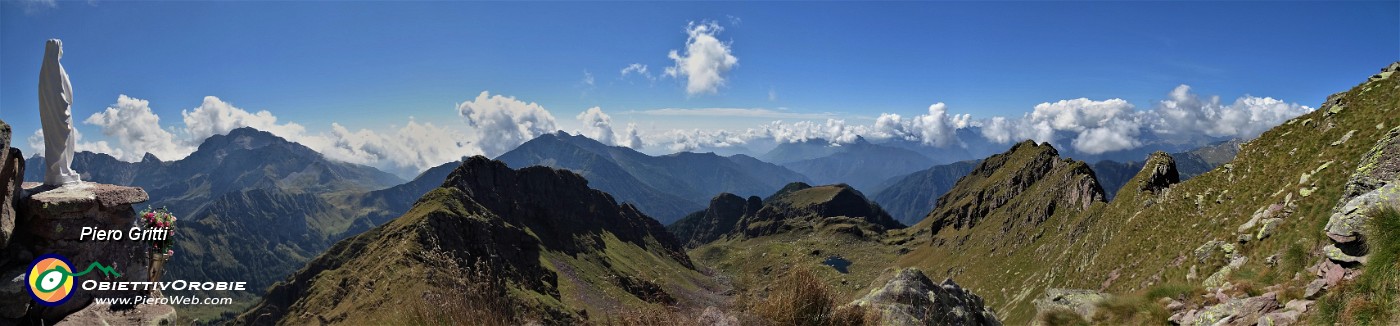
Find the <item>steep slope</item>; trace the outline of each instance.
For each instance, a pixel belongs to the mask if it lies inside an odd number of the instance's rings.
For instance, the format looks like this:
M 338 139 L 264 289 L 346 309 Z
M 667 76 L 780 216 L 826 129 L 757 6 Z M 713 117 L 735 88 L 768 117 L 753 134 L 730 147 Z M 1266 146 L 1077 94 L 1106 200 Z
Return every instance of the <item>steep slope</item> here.
M 899 264 L 958 278 L 960 284 L 980 294 L 1008 324 L 1026 324 L 1036 317 L 1034 301 L 1055 287 L 1107 292 L 1117 298 L 1100 305 L 1120 305 L 1113 309 L 1100 309 L 1100 318 L 1126 324 L 1162 323 L 1171 312 L 1156 303 L 1165 292 L 1187 310 L 1223 302 L 1222 309 L 1258 301 L 1261 307 L 1281 307 L 1290 300 L 1310 296 L 1306 290 L 1314 272 L 1304 269 L 1322 258 L 1322 248 L 1330 242 L 1321 232 L 1359 159 L 1388 129 L 1400 124 L 1400 79 L 1385 74 L 1330 98 L 1319 109 L 1291 120 L 1242 145 L 1233 161 L 1181 183 L 1171 184 L 1169 159 L 1157 154 L 1106 205 L 1094 199 L 1083 182 L 1057 177 L 1041 177 L 1056 187 L 1014 187 L 1030 179 L 1008 177 L 1020 174 L 1022 163 L 991 170 L 1002 182 L 961 182 L 926 220 L 911 228 L 909 252 L 899 258 Z M 1212 310 L 1192 320 L 1210 324 L 1230 315 L 1238 323 L 1252 323 L 1256 318 L 1224 310 Z M 1372 301 L 1360 297 L 1347 299 L 1361 306 Z M 1221 293 L 1208 300 L 1190 293 Z M 1053 196 L 1053 188 L 1079 195 Z M 1052 211 L 1046 208 L 1055 200 L 1065 201 Z M 1012 196 L 1010 189 L 1031 189 Z M 1346 315 L 1340 308 L 1333 316 Z
M 562 132 L 540 136 L 496 158 L 514 167 L 521 167 L 538 165 L 571 170 L 589 179 L 596 188 L 617 196 L 619 200 L 636 205 L 644 212 L 667 224 L 703 207 L 703 200 L 717 193 L 725 192 L 746 195 L 770 193 L 788 182 L 807 180 L 804 176 L 778 166 L 758 161 L 748 156 L 723 157 L 708 153 L 680 153 L 662 156 L 649 156 L 625 147 L 608 146 L 583 136 L 572 136 Z
M 933 164 L 931 159 L 911 150 L 874 144 L 858 137 L 854 142 L 833 147 L 834 152 L 830 155 L 798 161 L 783 163 L 784 167 L 812 178 L 813 182 L 821 184 L 847 183 L 857 188 L 872 191 L 888 179 L 923 169 Z M 814 141 L 810 141 L 803 146 L 810 147 Z
M 915 224 L 934 208 L 937 199 L 953 187 L 958 180 L 972 171 L 980 161 L 963 161 L 934 167 L 892 179 L 872 198 L 900 222 L 907 225 Z
M 474 311 L 494 311 L 489 317 L 510 322 L 574 323 L 603 316 L 623 307 L 691 300 L 703 280 L 677 242 L 655 221 L 628 204 L 618 204 L 606 193 L 588 188 L 588 180 L 571 172 L 536 166 L 513 171 L 503 163 L 478 156 L 468 159 L 452 172 L 447 181 L 421 198 L 408 213 L 360 235 L 342 241 L 295 274 L 269 290 L 263 301 L 239 317 L 241 322 L 263 324 L 347 323 L 351 324 L 456 322 L 489 323 L 492 319 L 458 320 L 445 307 L 461 304 Z M 477 292 L 462 291 L 480 283 L 497 286 Z M 492 300 L 493 305 L 481 305 L 480 301 L 458 302 L 465 299 Z

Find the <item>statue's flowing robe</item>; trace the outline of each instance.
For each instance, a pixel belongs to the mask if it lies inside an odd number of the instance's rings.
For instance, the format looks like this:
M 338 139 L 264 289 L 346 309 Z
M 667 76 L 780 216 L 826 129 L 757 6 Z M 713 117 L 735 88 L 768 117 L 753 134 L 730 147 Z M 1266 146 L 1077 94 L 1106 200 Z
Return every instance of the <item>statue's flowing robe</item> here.
M 60 40 L 50 39 L 47 43 L 44 57 L 40 72 L 38 90 L 41 121 L 45 145 L 45 161 L 46 169 L 45 184 L 58 185 L 80 182 L 79 174 L 71 169 L 76 141 L 72 127 L 71 106 L 73 98 L 73 93 L 69 79 L 60 62 L 62 54 L 62 44 Z

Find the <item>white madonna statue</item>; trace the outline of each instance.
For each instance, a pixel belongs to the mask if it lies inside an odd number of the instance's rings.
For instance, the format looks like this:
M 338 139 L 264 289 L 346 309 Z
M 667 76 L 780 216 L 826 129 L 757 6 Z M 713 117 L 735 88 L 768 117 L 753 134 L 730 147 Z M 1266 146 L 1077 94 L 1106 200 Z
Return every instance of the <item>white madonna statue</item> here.
M 38 89 L 40 114 L 45 145 L 45 160 L 46 174 L 44 183 L 48 185 L 65 185 L 81 182 L 79 174 L 70 168 L 74 155 L 75 139 L 72 127 L 71 105 L 73 100 L 73 91 L 67 75 L 60 62 L 62 54 L 62 42 L 58 39 L 48 39 L 40 72 Z

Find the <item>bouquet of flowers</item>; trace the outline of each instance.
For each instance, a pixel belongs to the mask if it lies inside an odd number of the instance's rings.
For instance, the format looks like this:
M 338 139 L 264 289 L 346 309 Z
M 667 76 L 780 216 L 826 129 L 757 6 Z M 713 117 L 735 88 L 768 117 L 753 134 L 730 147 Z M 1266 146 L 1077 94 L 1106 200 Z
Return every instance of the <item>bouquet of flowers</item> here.
M 151 230 L 155 229 L 160 230 L 165 230 L 165 235 L 163 240 L 147 240 L 151 245 L 151 252 L 157 254 L 162 254 L 168 257 L 174 255 L 174 228 L 177 218 L 165 208 L 151 209 L 149 207 L 139 213 L 141 225 L 146 229 Z

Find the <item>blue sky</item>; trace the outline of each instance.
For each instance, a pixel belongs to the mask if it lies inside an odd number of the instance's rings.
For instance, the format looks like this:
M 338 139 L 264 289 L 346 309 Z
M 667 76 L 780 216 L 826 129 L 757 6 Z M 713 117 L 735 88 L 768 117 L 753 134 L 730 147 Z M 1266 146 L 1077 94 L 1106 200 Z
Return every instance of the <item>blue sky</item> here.
M 1267 97 L 1302 106 L 1316 106 L 1329 94 L 1347 89 L 1400 57 L 1400 2 L 1058 2 L 730 3 L 276 2 L 5 2 L 0 11 L 0 117 L 14 126 L 18 146 L 38 128 L 35 91 L 45 38 L 62 38 L 66 44 L 63 62 L 75 87 L 74 119 L 87 141 L 106 140 L 116 148 L 120 138 L 82 120 L 117 103 L 120 94 L 143 100 L 177 141 L 202 133 L 186 131 L 180 112 L 198 109 L 209 95 L 250 113 L 266 109 L 281 123 L 295 122 L 309 135 L 332 135 L 332 122 L 349 129 L 389 134 L 413 120 L 458 132 L 479 142 L 498 141 L 472 133 L 491 124 L 464 122 L 462 105 L 485 91 L 542 107 L 563 130 L 588 129 L 576 116 L 595 105 L 607 114 L 618 139 L 628 136 L 622 125 L 634 123 L 652 152 L 695 147 L 666 146 L 662 132 L 670 129 L 743 130 L 780 118 L 785 121 L 840 119 L 850 124 L 873 124 L 881 114 L 934 115 L 929 105 L 946 102 L 946 115 L 970 114 L 972 120 L 1001 116 L 1018 119 L 1040 104 L 1072 99 L 1124 100 L 1136 111 L 1149 111 L 1181 84 L 1202 98 L 1220 95 L 1223 107 L 1244 96 Z M 689 93 L 685 76 L 664 76 L 664 68 L 678 65 L 667 52 L 686 54 L 689 27 L 718 26 L 705 33 L 721 42 L 738 63 L 718 74 L 724 83 L 711 92 Z M 661 109 L 749 108 L 750 117 L 712 116 L 725 111 L 693 111 L 681 116 L 641 113 Z M 630 64 L 646 64 L 651 77 L 619 73 Z M 390 155 L 382 150 L 358 153 L 344 155 L 368 155 L 372 165 Z

